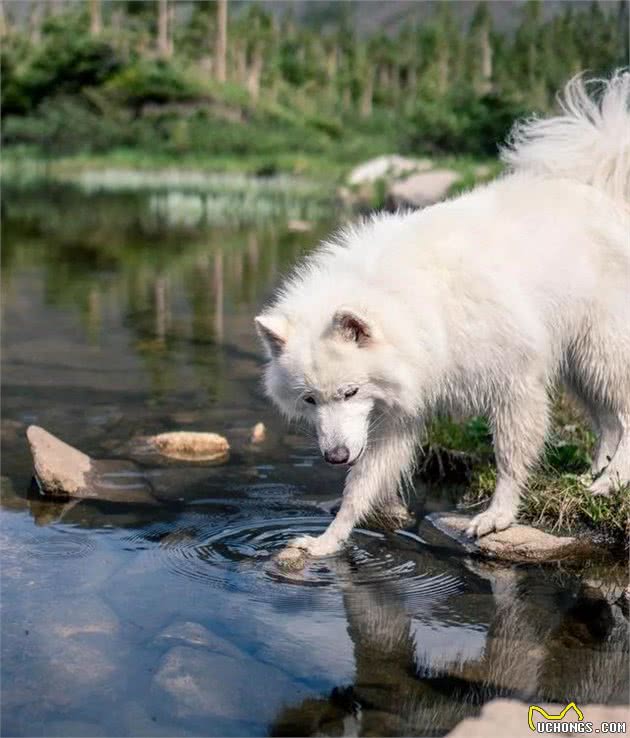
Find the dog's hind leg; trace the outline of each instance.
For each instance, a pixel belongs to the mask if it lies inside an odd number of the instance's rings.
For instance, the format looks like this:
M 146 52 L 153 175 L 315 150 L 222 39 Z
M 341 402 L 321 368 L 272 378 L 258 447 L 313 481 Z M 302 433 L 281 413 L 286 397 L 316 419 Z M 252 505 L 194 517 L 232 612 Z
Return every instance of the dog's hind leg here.
M 521 491 L 527 479 L 529 471 L 536 463 L 543 447 L 549 416 L 549 401 L 544 378 L 531 376 L 520 380 L 498 401 L 493 410 L 494 444 L 497 468 L 497 481 L 495 490 L 488 510 L 474 517 L 466 533 L 470 536 L 480 536 L 509 527 L 516 520 Z
M 590 488 L 594 495 L 608 495 L 613 488 L 624 487 L 630 484 L 630 412 L 625 412 L 618 415 L 619 423 L 621 427 L 621 437 L 615 450 L 612 455 L 608 464 L 601 475 L 594 481 Z
M 593 418 L 593 424 L 597 434 L 597 443 L 593 453 L 591 471 L 594 476 L 603 471 L 608 465 L 617 451 L 623 432 L 623 427 L 618 415 L 605 407 L 591 409 L 591 415 Z
M 593 418 L 599 438 L 592 469 L 593 473 L 602 472 L 589 488 L 595 494 L 608 494 L 612 488 L 630 483 L 630 314 L 627 309 L 610 314 L 606 320 L 603 316 L 599 322 L 590 324 L 581 339 L 573 348 L 569 359 L 572 373 L 576 378 L 574 384 L 582 388 L 581 395 Z M 625 300 L 622 304 L 625 309 Z

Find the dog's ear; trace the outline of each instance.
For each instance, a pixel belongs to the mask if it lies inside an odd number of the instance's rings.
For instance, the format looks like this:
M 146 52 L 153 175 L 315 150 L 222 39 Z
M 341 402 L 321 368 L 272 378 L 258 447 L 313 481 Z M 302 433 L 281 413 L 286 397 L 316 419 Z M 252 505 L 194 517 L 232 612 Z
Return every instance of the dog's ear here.
M 333 328 L 346 340 L 355 342 L 359 347 L 364 347 L 370 344 L 373 339 L 373 330 L 365 317 L 361 316 L 353 310 L 344 307 L 336 311 L 333 317 Z
M 280 355 L 285 348 L 288 332 L 288 327 L 286 319 L 282 315 L 267 313 L 263 313 L 255 318 L 255 323 L 257 331 L 264 344 L 270 358 L 274 358 Z

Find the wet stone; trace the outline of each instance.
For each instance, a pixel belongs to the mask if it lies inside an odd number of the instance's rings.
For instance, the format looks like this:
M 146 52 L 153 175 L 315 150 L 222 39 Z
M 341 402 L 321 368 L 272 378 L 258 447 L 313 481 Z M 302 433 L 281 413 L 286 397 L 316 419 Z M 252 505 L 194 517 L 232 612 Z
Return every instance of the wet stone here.
M 115 613 L 97 596 L 53 601 L 47 609 L 46 617 L 50 630 L 54 635 L 64 638 L 68 638 L 80 635 L 111 635 L 119 631 L 119 620 Z
M 203 716 L 237 720 L 250 719 L 253 715 L 260 724 L 271 720 L 282 704 L 298 702 L 306 696 L 306 690 L 293 682 L 279 670 L 248 658 L 237 658 L 177 645 L 164 655 L 154 679 L 154 685 L 159 697 L 170 702 L 170 709 L 179 718 Z
M 590 541 L 571 537 L 556 536 L 527 525 L 514 525 L 505 530 L 489 534 L 477 539 L 467 538 L 464 533 L 470 524 L 472 517 L 458 514 L 439 514 L 431 516 L 432 523 L 441 531 L 463 543 L 470 549 L 491 556 L 511 562 L 557 560 L 575 557 L 579 558 L 594 551 L 595 547 Z
M 188 621 L 173 623 L 163 630 L 156 638 L 157 643 L 180 644 L 193 647 L 203 647 L 211 651 L 235 658 L 244 658 L 243 652 L 227 640 L 214 633 L 199 623 Z

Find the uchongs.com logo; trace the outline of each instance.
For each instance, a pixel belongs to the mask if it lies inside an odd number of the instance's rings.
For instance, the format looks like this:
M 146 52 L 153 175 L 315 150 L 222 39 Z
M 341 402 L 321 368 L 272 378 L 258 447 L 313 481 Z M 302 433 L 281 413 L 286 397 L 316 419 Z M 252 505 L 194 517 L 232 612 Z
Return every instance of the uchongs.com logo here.
M 533 732 L 545 734 L 626 734 L 626 722 L 601 722 L 595 728 L 592 721 L 584 720 L 584 714 L 575 702 L 570 702 L 558 714 L 551 714 L 538 705 L 530 705 L 528 712 L 528 725 Z M 540 717 L 535 721 L 535 713 Z

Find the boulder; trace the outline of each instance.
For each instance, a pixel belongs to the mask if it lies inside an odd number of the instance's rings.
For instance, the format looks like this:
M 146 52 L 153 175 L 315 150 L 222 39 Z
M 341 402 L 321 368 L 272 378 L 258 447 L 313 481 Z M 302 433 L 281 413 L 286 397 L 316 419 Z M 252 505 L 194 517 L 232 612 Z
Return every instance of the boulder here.
M 393 207 L 409 207 L 422 208 L 442 200 L 447 194 L 451 186 L 460 179 L 460 175 L 449 169 L 437 169 L 431 171 L 414 174 L 402 180 L 392 183 L 388 191 L 388 200 Z
M 465 536 L 465 532 L 471 521 L 471 516 L 445 513 L 431 516 L 431 521 L 438 529 L 463 543 L 470 549 L 486 555 L 514 562 L 556 560 L 582 556 L 593 552 L 595 546 L 587 539 L 580 539 L 573 537 L 552 535 L 536 528 L 524 525 L 514 525 L 502 531 L 489 534 L 477 539 L 472 539 Z
M 348 183 L 353 186 L 371 184 L 382 179 L 396 179 L 414 172 L 426 171 L 432 167 L 430 160 L 424 159 L 405 158 L 399 155 L 383 155 L 363 163 L 352 170 L 348 177 Z
M 27 429 L 27 435 L 33 459 L 36 478 L 42 494 L 52 497 L 69 497 L 155 504 L 156 500 L 152 494 L 150 483 L 143 476 L 137 465 L 130 461 L 118 460 L 95 460 L 41 428 L 33 425 Z

